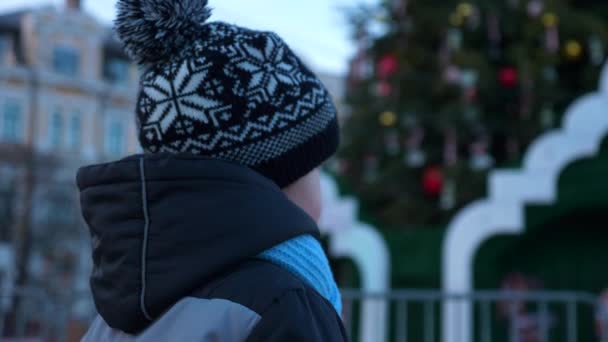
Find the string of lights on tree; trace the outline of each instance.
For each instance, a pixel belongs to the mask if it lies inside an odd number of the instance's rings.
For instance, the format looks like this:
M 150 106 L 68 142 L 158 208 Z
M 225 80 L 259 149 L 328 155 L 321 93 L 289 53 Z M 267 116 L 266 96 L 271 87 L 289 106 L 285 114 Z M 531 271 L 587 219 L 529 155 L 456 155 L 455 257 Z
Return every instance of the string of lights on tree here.
M 392 226 L 444 223 L 455 210 L 484 194 L 487 171 L 497 167 L 517 166 L 528 144 L 540 134 L 557 126 L 567 105 L 578 96 L 595 89 L 608 44 L 608 6 L 593 1 L 541 0 L 428 1 L 418 0 L 393 0 L 383 2 L 379 7 L 356 7 L 350 13 L 358 53 L 352 59 L 348 82 L 348 98 L 351 114 L 345 125 L 343 148 L 334 169 L 361 198 L 365 209 L 381 223 Z

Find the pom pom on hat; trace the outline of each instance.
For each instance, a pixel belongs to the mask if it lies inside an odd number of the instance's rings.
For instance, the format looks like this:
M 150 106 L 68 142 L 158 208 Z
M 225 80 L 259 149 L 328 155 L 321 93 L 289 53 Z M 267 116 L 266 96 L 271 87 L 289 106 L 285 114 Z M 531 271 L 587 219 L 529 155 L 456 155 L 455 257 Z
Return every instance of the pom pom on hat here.
M 211 15 L 211 10 L 208 6 L 208 0 L 119 0 L 117 4 L 118 15 L 115 21 L 115 29 L 129 56 L 141 65 L 145 65 L 166 60 L 174 53 L 195 40 L 200 32 L 201 27 Z

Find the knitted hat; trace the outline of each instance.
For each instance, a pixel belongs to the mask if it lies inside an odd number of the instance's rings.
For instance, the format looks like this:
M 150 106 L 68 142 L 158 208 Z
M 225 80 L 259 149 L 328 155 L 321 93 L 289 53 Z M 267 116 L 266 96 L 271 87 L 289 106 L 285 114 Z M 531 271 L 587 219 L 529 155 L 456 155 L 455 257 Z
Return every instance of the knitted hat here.
M 147 153 L 189 153 L 236 162 L 254 169 L 284 187 L 310 172 L 336 152 L 339 139 L 336 110 L 327 91 L 320 81 L 275 33 L 255 31 L 220 22 L 205 23 L 211 14 L 206 0 L 119 0 L 118 5 L 118 16 L 115 22 L 116 30 L 128 53 L 143 69 L 136 111 L 138 122 L 140 143 Z

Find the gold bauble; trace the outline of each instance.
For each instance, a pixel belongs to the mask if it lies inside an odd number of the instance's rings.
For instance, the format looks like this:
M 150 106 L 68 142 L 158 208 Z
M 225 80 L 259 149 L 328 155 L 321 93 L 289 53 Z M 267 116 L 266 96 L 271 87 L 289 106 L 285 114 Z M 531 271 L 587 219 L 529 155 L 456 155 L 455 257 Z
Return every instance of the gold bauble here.
M 460 16 L 464 17 L 468 17 L 473 14 L 473 12 L 474 8 L 472 4 L 467 2 L 462 2 L 464 3 L 459 4 L 457 8 L 457 12 Z
M 386 111 L 382 113 L 381 113 L 379 117 L 379 121 L 381 125 L 386 127 L 390 127 L 394 126 L 397 122 L 397 116 L 394 112 L 390 111 Z
M 452 13 L 454 14 L 451 14 L 449 19 L 452 26 L 460 26 L 462 25 L 464 21 L 463 17 L 460 14 L 456 13 Z
M 542 17 L 542 21 L 544 26 L 548 28 L 554 27 L 559 23 L 559 19 L 557 15 L 556 14 L 551 12 L 546 12 Z
M 565 46 L 565 50 L 566 56 L 572 59 L 576 59 L 580 57 L 582 55 L 583 49 L 582 45 L 578 41 L 572 40 L 571 40 L 567 42 Z

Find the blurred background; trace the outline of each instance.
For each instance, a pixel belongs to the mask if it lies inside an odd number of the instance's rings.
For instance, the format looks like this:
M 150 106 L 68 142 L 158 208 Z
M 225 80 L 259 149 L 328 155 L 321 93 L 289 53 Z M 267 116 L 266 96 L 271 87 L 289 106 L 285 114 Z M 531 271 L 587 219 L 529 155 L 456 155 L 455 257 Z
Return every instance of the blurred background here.
M 344 137 L 339 154 L 327 164 L 323 182 L 324 210 L 321 226 L 338 284 L 344 289 L 345 322 L 354 341 L 486 342 L 608 341 L 608 178 L 608 51 L 608 2 L 597 0 L 309 0 L 304 3 L 275 0 L 212 0 L 213 19 L 277 32 L 325 82 L 338 107 Z M 0 7 L 0 341 L 78 341 L 96 312 L 87 288 L 91 267 L 89 234 L 80 214 L 74 176 L 79 166 L 109 161 L 140 152 L 133 113 L 137 93 L 139 69 L 131 63 L 111 30 L 115 1 L 43 0 L 2 0 Z

